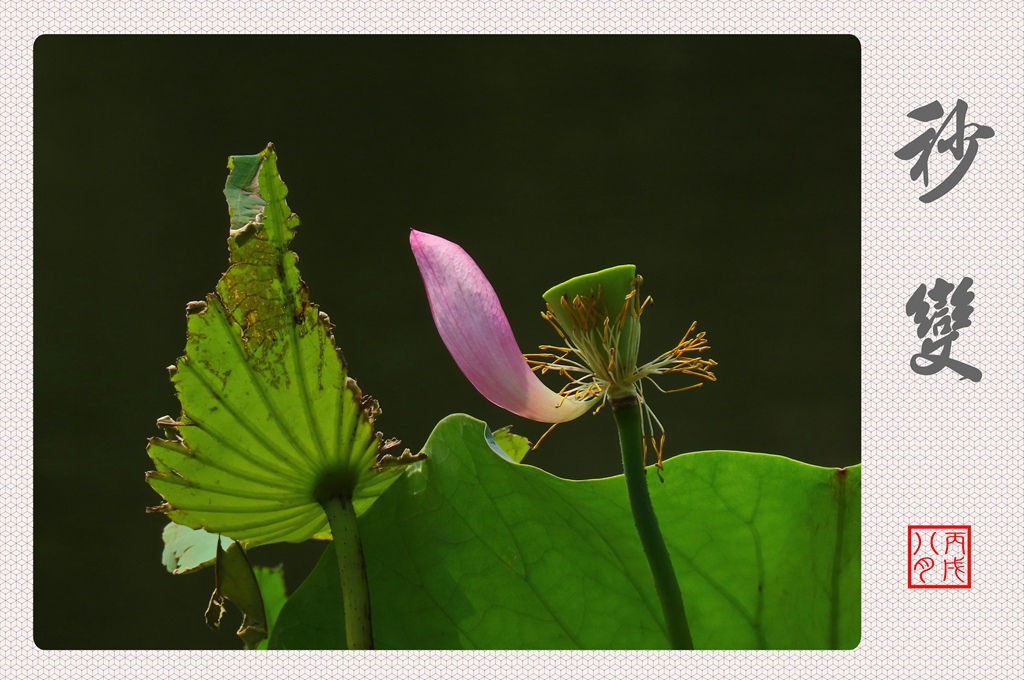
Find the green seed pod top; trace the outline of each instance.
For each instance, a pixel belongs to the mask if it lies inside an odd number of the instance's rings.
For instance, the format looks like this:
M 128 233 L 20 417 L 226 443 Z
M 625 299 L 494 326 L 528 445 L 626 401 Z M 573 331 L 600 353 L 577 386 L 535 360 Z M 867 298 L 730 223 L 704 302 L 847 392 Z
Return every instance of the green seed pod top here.
M 543 297 L 549 307 L 545 315 L 576 346 L 594 374 L 605 380 L 619 392 L 631 392 L 636 366 L 640 335 L 639 314 L 641 306 L 639 291 L 641 280 L 636 274 L 634 265 L 621 265 L 593 273 L 575 277 L 548 290 Z

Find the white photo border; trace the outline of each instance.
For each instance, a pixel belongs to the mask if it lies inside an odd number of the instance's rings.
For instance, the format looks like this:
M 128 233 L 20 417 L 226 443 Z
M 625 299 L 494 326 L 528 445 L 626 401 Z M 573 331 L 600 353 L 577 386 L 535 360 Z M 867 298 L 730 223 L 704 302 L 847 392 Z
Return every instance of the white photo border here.
M 4 158 L 0 191 L 3 219 L 2 411 L 4 419 L 2 506 L 4 582 L 0 658 L 7 677 L 146 678 L 282 678 L 314 676 L 494 678 L 795 678 L 986 678 L 1013 677 L 1023 665 L 1024 591 L 1020 585 L 1020 533 L 1024 470 L 1024 354 L 1021 350 L 1024 174 L 1024 14 L 1009 2 L 759 2 L 571 2 L 318 3 L 142 2 L 39 4 L 23 0 L 4 4 L 2 53 Z M 33 40 L 42 35 L 72 33 L 224 33 L 706 33 L 853 34 L 862 49 L 862 270 L 863 634 L 860 646 L 851 651 L 615 652 L 226 652 L 44 651 L 33 643 L 32 278 L 33 274 L 32 145 Z M 960 98 L 970 105 L 969 121 L 994 128 L 965 177 L 948 195 L 930 204 L 917 200 L 923 189 L 894 153 L 921 131 L 907 113 L 936 100 L 948 110 Z M 955 349 L 985 371 L 982 382 L 959 381 L 948 371 L 928 377 L 915 374 L 907 364 L 920 345 L 903 308 L 916 287 L 940 277 L 955 282 L 966 275 L 975 279 L 974 323 Z M 907 527 L 918 524 L 972 525 L 975 581 L 970 589 L 933 591 L 907 588 Z

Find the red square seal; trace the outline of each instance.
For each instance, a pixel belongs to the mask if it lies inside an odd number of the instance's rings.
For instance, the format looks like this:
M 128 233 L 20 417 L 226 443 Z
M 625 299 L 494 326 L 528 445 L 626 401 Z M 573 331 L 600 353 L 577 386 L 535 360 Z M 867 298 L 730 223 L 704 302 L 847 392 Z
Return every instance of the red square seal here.
M 908 530 L 908 588 L 971 588 L 971 525 L 909 525 Z

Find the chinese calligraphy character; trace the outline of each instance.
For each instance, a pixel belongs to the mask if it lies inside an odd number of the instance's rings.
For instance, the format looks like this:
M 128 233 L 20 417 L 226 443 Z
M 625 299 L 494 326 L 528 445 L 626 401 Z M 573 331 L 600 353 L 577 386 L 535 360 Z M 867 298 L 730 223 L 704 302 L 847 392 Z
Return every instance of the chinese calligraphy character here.
M 921 352 L 913 355 L 910 362 L 913 371 L 921 375 L 931 375 L 949 367 L 961 376 L 961 380 L 968 379 L 978 383 L 982 376 L 981 370 L 950 358 L 951 345 L 959 336 L 959 329 L 971 325 L 970 316 L 974 309 L 970 304 L 976 295 L 968 290 L 974 281 L 965 276 L 956 287 L 942 279 L 937 279 L 933 288 L 929 292 L 925 284 L 921 284 L 908 301 L 905 310 L 907 315 L 912 317 L 917 326 L 917 336 L 922 339 Z
M 913 570 L 919 579 L 920 583 L 925 583 L 925 575 L 934 568 L 934 560 L 930 557 L 923 557 L 916 561 L 913 566 Z
M 960 556 L 951 560 L 944 560 L 943 581 L 945 583 L 951 567 L 954 575 L 961 583 L 965 582 L 964 576 L 964 557 Z
M 964 123 L 968 106 L 963 100 L 959 99 L 937 131 L 933 126 L 894 154 L 902 160 L 917 159 L 910 171 L 911 180 L 915 180 L 922 175 L 925 188 L 929 185 L 928 162 L 932 149 L 936 148 L 939 154 L 951 151 L 958 164 L 943 181 L 920 197 L 921 201 L 927 203 L 933 201 L 947 193 L 960 181 L 972 163 L 978 151 L 978 140 L 994 137 L 994 130 L 988 126 Z M 923 122 L 936 121 L 943 116 L 944 110 L 938 100 L 909 112 L 908 117 Z M 951 136 L 945 139 L 939 139 L 950 122 L 955 119 L 955 127 Z M 968 128 L 973 128 L 969 135 Z
M 959 545 L 961 554 L 966 554 L 966 550 L 964 542 L 965 536 L 965 532 L 953 531 L 946 535 L 946 545 L 945 549 L 947 555 L 949 552 L 950 545 Z
M 971 527 L 966 525 L 910 525 L 908 529 L 908 588 L 971 588 Z M 942 563 L 941 577 L 938 567 Z

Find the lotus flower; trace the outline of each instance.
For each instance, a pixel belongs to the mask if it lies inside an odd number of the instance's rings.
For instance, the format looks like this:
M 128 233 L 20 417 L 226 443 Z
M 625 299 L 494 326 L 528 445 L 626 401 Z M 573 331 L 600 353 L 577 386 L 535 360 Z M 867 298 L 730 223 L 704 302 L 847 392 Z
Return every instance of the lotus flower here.
M 709 369 L 716 362 L 689 355 L 708 349 L 702 332 L 691 338 L 695 323 L 676 347 L 644 366 L 636 367 L 640 333 L 639 318 L 650 299 L 640 302 L 639 288 L 642 280 L 628 264 L 572 279 L 544 293 L 547 309 L 543 314 L 564 341 L 564 346 L 543 345 L 539 354 L 522 354 L 496 294 L 479 267 L 461 247 L 443 238 L 413 230 L 409 240 L 424 282 L 432 315 L 442 340 L 464 374 L 483 396 L 505 410 L 536 421 L 556 424 L 577 418 L 597 403 L 618 399 L 638 398 L 646 413 L 645 433 L 653 433 L 655 423 L 662 432 L 660 441 L 651 437 L 660 458 L 665 431 L 643 399 L 641 380 L 646 379 L 662 391 L 652 377 L 669 373 L 684 373 L 715 380 Z M 556 372 L 570 381 L 557 393 L 545 386 L 535 373 Z M 681 389 L 699 387 L 700 383 Z
M 464 374 L 487 399 L 507 410 L 527 418 L 555 424 L 576 418 L 596 403 L 610 403 L 617 426 L 630 507 L 662 607 L 669 639 L 674 649 L 694 648 L 676 575 L 657 522 L 646 481 L 648 436 L 657 454 L 660 469 L 664 442 L 664 429 L 643 398 L 642 381 L 647 380 L 663 391 L 652 378 L 665 374 L 682 373 L 715 380 L 709 369 L 716 363 L 696 356 L 708 348 L 702 332 L 691 338 L 695 322 L 676 346 L 648 364 L 636 367 L 640 335 L 639 319 L 650 298 L 640 302 L 641 279 L 630 264 L 570 279 L 544 293 L 547 308 L 542 314 L 564 341 L 564 346 L 543 345 L 540 353 L 522 355 L 497 296 L 481 270 L 461 247 L 444 239 L 413 230 L 409 240 L 423 278 L 433 318 L 444 343 Z M 542 384 L 535 373 L 557 372 L 570 382 L 557 394 Z M 660 441 L 653 436 L 655 424 L 661 431 Z M 700 387 L 701 382 L 673 392 Z
M 463 373 L 483 396 L 499 407 L 526 418 L 547 423 L 565 422 L 585 413 L 593 404 L 593 399 L 571 399 L 553 391 L 543 384 L 524 359 L 495 291 L 473 259 L 458 245 L 439 237 L 413 230 L 410 235 L 410 243 L 424 282 L 432 315 L 441 338 Z

